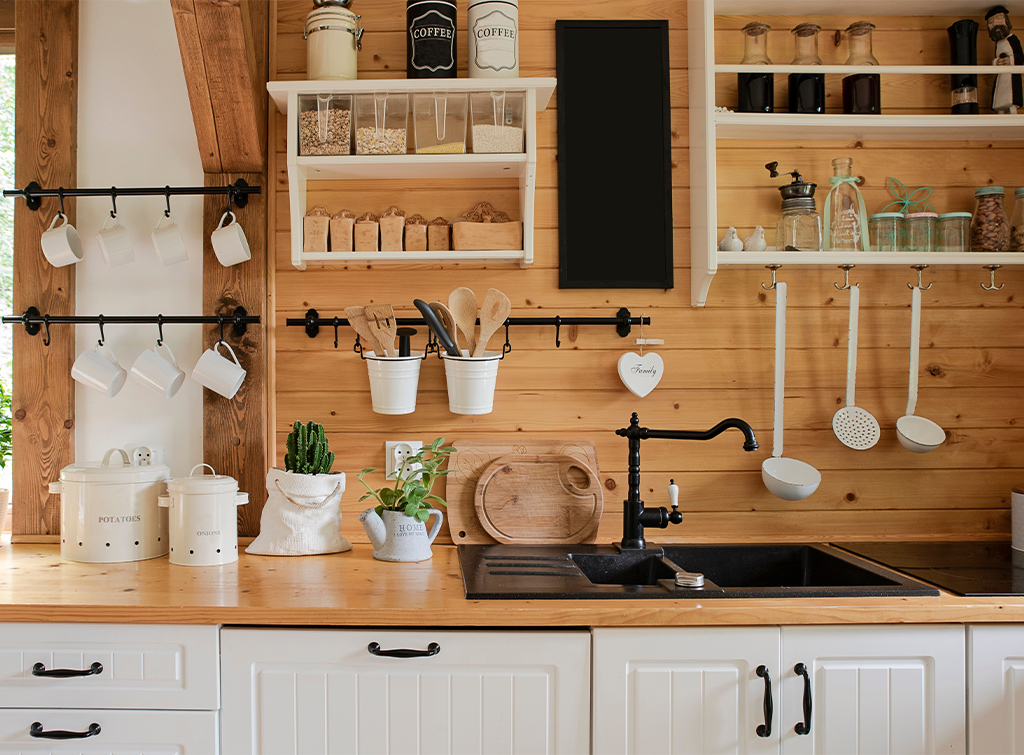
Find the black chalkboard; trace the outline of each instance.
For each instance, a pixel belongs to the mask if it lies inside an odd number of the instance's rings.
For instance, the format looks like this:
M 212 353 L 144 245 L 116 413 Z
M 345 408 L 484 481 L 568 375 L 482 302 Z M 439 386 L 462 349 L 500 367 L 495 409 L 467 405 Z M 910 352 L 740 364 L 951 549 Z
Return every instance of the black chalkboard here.
M 558 20 L 556 26 L 560 288 L 673 288 L 673 262 L 668 35 L 668 21 Z

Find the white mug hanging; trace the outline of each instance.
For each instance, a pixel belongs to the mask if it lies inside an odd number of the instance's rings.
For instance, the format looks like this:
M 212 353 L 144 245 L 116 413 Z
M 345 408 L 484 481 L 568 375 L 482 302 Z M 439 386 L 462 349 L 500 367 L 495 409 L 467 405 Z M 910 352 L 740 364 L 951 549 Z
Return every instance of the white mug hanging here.
M 641 398 L 649 394 L 658 384 L 662 378 L 664 371 L 664 364 L 662 358 L 656 353 L 643 354 L 643 345 L 648 344 L 663 343 L 662 339 L 647 339 L 643 337 L 642 315 L 640 338 L 635 339 L 635 343 L 641 346 L 639 355 L 634 352 L 627 352 L 618 359 L 618 373 L 623 383 L 629 391 Z

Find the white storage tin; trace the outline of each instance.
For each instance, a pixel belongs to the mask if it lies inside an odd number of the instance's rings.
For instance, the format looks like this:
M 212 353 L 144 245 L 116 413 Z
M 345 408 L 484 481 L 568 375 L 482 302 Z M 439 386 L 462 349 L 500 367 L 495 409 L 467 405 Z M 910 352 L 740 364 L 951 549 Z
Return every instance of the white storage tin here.
M 132 466 L 126 451 L 115 448 L 107 451 L 101 462 L 87 462 L 69 465 L 62 469 L 59 481 L 50 483 L 50 494 L 61 494 L 61 554 L 63 558 L 78 562 L 106 563 L 144 560 L 166 555 L 169 547 L 167 513 L 159 507 L 158 500 L 170 475 L 168 467 L 162 464 Z M 111 463 L 115 454 L 120 455 L 119 464 Z
M 363 32 L 361 25 L 361 17 L 345 8 L 333 4 L 315 7 L 308 15 L 305 23 L 303 36 L 307 41 L 307 78 L 311 80 L 357 80 L 357 53 L 361 48 L 361 39 Z
M 248 503 L 248 493 L 238 493 L 238 482 L 230 476 L 218 475 L 209 464 L 200 464 L 192 469 L 189 477 L 172 479 L 167 482 L 168 495 L 160 496 L 159 505 L 169 510 L 170 544 L 169 560 L 172 564 L 191 566 L 207 566 L 231 563 L 238 560 L 237 531 L 237 507 Z M 213 474 L 195 476 L 195 471 L 207 466 Z

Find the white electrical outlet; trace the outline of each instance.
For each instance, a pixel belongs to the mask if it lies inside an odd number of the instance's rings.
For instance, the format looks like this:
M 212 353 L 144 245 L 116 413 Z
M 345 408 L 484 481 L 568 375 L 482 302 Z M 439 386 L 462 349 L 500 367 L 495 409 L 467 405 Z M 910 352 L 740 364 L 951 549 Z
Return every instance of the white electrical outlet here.
M 403 461 L 417 453 L 422 447 L 422 442 L 418 441 L 385 441 L 385 470 L 387 479 L 395 479 L 395 471 L 400 468 Z M 414 469 L 419 467 L 411 467 Z
M 124 448 L 128 454 L 130 462 L 132 466 L 149 466 L 161 463 L 161 454 L 159 448 L 151 446 L 136 444 L 127 444 Z

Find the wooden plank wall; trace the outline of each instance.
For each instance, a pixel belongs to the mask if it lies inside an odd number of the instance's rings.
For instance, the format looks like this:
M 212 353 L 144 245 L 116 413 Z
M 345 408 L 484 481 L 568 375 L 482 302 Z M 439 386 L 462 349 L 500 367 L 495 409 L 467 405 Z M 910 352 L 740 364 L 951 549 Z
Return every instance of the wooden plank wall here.
M 349 473 L 343 530 L 353 541 L 366 542 L 355 516 L 364 506 L 355 473 L 364 466 L 382 466 L 385 439 L 586 438 L 596 443 L 607 504 L 599 541 L 617 539 L 626 484 L 626 444 L 612 433 L 638 411 L 644 426 L 703 430 L 726 416 L 744 417 L 755 427 L 763 449 L 744 454 L 738 433 L 709 442 L 647 441 L 643 444 L 643 492 L 648 504 L 664 505 L 670 476 L 680 483 L 685 520 L 672 539 L 708 540 L 981 539 L 1009 537 L 1009 489 L 1024 482 L 1024 332 L 1020 301 L 1024 272 L 1001 269 L 1002 292 L 984 292 L 977 285 L 988 274 L 977 268 L 927 270 L 923 323 L 920 413 L 948 430 L 948 442 L 933 454 L 914 455 L 898 446 L 894 427 L 906 404 L 910 269 L 855 269 L 852 278 L 863 285 L 857 403 L 877 415 L 884 434 L 875 449 L 858 453 L 841 445 L 831 433 L 831 415 L 844 404 L 848 297 L 833 287 L 839 271 L 783 269 L 790 291 L 786 454 L 813 464 L 824 474 L 819 492 L 803 502 L 783 502 L 767 493 L 759 469 L 771 446 L 773 295 L 761 289 L 764 270 L 731 269 L 718 273 L 705 309 L 690 308 L 686 4 L 675 0 L 520 0 L 521 76 L 555 76 L 555 20 L 561 18 L 665 18 L 670 24 L 676 289 L 670 290 L 558 290 L 556 127 L 555 99 L 538 120 L 536 261 L 528 270 L 475 266 L 373 266 L 295 270 L 290 265 L 284 117 L 271 121 L 271 174 L 277 178 L 271 245 L 276 262 L 273 374 L 277 464 L 283 456 L 284 438 L 293 419 L 323 421 L 337 455 L 336 468 Z M 645 334 L 664 339 L 665 376 L 656 391 L 641 401 L 625 390 L 615 372 L 619 354 L 637 348 L 608 328 L 563 328 L 561 349 L 555 349 L 553 328 L 515 328 L 512 352 L 501 365 L 494 413 L 472 418 L 448 413 L 442 363 L 432 359 L 423 365 L 416 413 L 400 418 L 372 413 L 365 365 L 351 352 L 352 332 L 343 332 L 341 349 L 326 331 L 314 340 L 283 322 L 313 306 L 326 316 L 352 304 L 393 303 L 400 315 L 413 316 L 412 298 L 444 300 L 460 284 L 481 294 L 493 285 L 510 295 L 514 315 L 610 315 L 622 305 L 654 319 Z M 894 175 L 911 187 L 933 185 L 939 211 L 973 209 L 973 188 L 990 183 L 1020 185 L 1024 158 L 1020 143 L 801 143 L 766 141 L 721 144 L 719 215 L 746 235 L 755 224 L 774 227 L 779 195 L 761 165 L 773 158 L 826 186 L 832 157 L 852 155 L 872 213 L 884 202 L 884 177 Z M 309 202 L 360 213 L 394 204 L 427 216 L 457 214 L 482 198 L 515 209 L 515 189 L 496 181 L 474 185 L 445 182 L 360 182 L 314 184 Z M 381 0 L 358 7 L 367 29 L 359 59 L 360 79 L 404 77 L 404 2 Z M 946 19 L 877 18 L 876 55 L 882 62 L 946 62 Z M 300 33 L 309 0 L 278 0 L 272 79 L 303 79 L 306 49 Z M 882 104 L 895 103 L 917 112 L 943 112 L 948 100 L 947 79 L 926 84 L 886 76 Z M 743 18 L 719 18 L 722 62 L 739 61 Z M 770 51 L 780 63 L 790 60 L 792 19 L 774 18 Z M 845 62 L 845 46 L 832 50 L 831 34 L 854 19 L 821 19 L 824 62 Z M 465 3 L 460 3 L 459 74 L 465 76 Z M 735 106 L 734 81 L 719 84 L 719 103 Z M 839 103 L 836 82 L 829 82 L 830 103 Z M 613 216 L 613 207 L 601 208 L 595 223 Z

